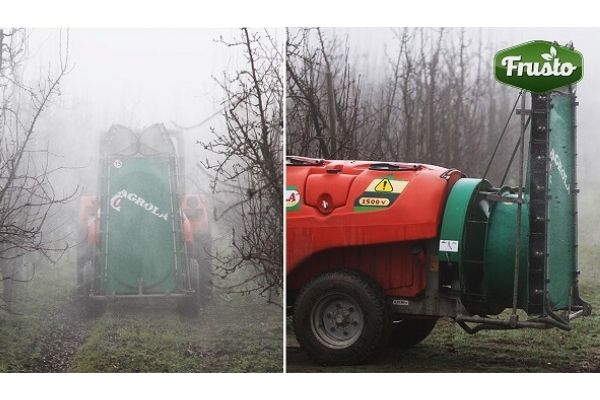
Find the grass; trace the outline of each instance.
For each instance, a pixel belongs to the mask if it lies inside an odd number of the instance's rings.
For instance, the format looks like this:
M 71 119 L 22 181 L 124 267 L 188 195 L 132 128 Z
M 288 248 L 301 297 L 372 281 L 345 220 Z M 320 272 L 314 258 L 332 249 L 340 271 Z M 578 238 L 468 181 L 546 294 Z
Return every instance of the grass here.
M 260 304 L 236 302 L 231 304 L 219 299 L 203 311 L 199 319 L 191 320 L 174 313 L 174 304 L 167 302 L 158 305 L 122 303 L 114 305 L 91 329 L 85 341 L 74 358 L 72 371 L 83 372 L 105 371 L 114 372 L 128 371 L 135 372 L 274 372 L 282 370 L 281 317 L 272 312 L 261 312 Z
M 18 302 L 15 309 L 23 315 L 0 314 L 0 372 L 24 371 L 101 372 L 282 372 L 282 326 L 281 309 L 265 304 L 264 300 L 250 297 L 215 295 L 210 305 L 203 310 L 198 318 L 183 317 L 176 312 L 174 302 L 167 300 L 145 301 L 122 301 L 111 304 L 103 315 L 96 319 L 83 318 L 74 295 L 75 269 L 73 260 L 68 257 L 58 265 L 39 269 L 34 280 L 27 284 L 20 284 Z
M 367 365 L 340 367 L 323 367 L 315 364 L 297 347 L 288 348 L 288 360 L 287 371 L 292 372 L 600 372 L 600 314 L 594 309 L 591 316 L 573 321 L 573 329 L 568 332 L 557 329 L 542 330 L 532 329 L 523 329 L 507 331 L 483 331 L 470 336 L 448 318 L 440 320 L 431 335 L 421 343 L 413 348 L 405 350 L 388 350 L 384 355 Z M 582 297 L 597 307 L 600 302 L 600 285 L 583 285 L 582 290 Z M 288 322 L 288 343 L 294 343 L 295 339 Z

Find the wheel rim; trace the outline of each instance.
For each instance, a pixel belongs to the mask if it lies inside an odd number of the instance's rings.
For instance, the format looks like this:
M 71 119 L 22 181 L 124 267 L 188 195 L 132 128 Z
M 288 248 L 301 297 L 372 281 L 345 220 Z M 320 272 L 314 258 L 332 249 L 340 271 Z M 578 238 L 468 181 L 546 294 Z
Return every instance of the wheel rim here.
M 336 349 L 341 349 L 349 347 L 357 341 L 360 337 L 364 328 L 364 315 L 362 310 L 354 299 L 347 295 L 342 293 L 331 293 L 323 296 L 316 302 L 311 311 L 311 328 L 314 335 L 320 343 L 329 348 Z

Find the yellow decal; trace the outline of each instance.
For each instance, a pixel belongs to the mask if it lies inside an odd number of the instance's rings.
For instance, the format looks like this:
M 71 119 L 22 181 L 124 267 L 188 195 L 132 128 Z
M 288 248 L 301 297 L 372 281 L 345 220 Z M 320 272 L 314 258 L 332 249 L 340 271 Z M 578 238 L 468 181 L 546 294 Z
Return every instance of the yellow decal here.
M 378 192 L 391 192 L 393 191 L 393 187 L 389 179 L 390 178 L 383 178 L 375 187 L 375 191 Z
M 408 181 L 399 180 L 391 179 L 388 177 L 375 179 L 371 182 L 366 189 L 365 192 L 369 192 L 390 193 L 400 194 L 408 184 Z

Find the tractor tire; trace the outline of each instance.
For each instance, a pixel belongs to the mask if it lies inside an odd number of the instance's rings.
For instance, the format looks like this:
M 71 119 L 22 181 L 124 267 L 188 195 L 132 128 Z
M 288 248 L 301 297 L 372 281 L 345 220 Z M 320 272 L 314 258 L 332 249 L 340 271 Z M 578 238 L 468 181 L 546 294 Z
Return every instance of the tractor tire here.
M 206 306 L 210 301 L 212 297 L 212 291 L 213 285 L 210 264 L 203 263 L 203 266 L 195 259 L 190 259 L 190 279 L 192 288 L 194 291 L 193 295 L 181 298 L 178 303 L 178 311 L 183 315 L 191 317 L 196 317 L 198 314 L 200 309 Z
M 91 257 L 88 251 L 80 251 L 77 260 L 77 271 L 76 275 L 77 279 L 77 291 L 82 292 L 84 284 L 84 277 L 86 265 L 91 262 Z
M 437 319 L 406 319 L 394 323 L 392 327 L 389 343 L 389 347 L 400 348 L 410 348 L 422 342 L 432 331 L 436 325 Z
M 92 260 L 88 260 L 78 266 L 78 285 L 79 303 L 83 316 L 91 319 L 99 317 L 105 312 L 107 304 L 105 300 L 92 299 L 90 296 L 93 287 L 94 275 Z
M 294 312 L 294 329 L 298 342 L 311 358 L 323 365 L 350 365 L 362 363 L 374 357 L 385 347 L 391 330 L 390 315 L 382 291 L 369 277 L 350 271 L 338 271 L 327 273 L 316 278 L 303 288 L 297 299 Z
M 212 298 L 213 291 L 212 270 L 211 266 L 210 261 L 206 262 L 206 261 L 199 264 L 199 274 L 198 287 L 196 292 L 197 294 L 197 301 L 198 305 L 202 308 L 209 304 Z

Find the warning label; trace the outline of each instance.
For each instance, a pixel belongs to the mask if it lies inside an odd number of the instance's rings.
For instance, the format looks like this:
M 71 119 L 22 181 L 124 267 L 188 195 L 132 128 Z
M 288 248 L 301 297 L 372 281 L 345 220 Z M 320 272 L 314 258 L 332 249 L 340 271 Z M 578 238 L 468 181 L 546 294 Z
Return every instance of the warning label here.
M 459 250 L 459 242 L 454 240 L 440 240 L 439 245 L 439 251 L 442 252 L 458 252 Z
M 393 193 L 400 194 L 408 184 L 408 181 L 396 180 L 390 177 L 386 177 L 373 180 L 368 186 L 364 192 L 387 193 Z
M 391 206 L 408 184 L 408 181 L 394 179 L 393 175 L 387 175 L 389 176 L 380 177 L 371 181 L 363 193 L 355 200 L 354 207 L 354 211 L 374 211 Z
M 393 192 L 393 187 L 389 179 L 387 178 L 383 178 L 375 187 L 375 191 L 378 192 Z

